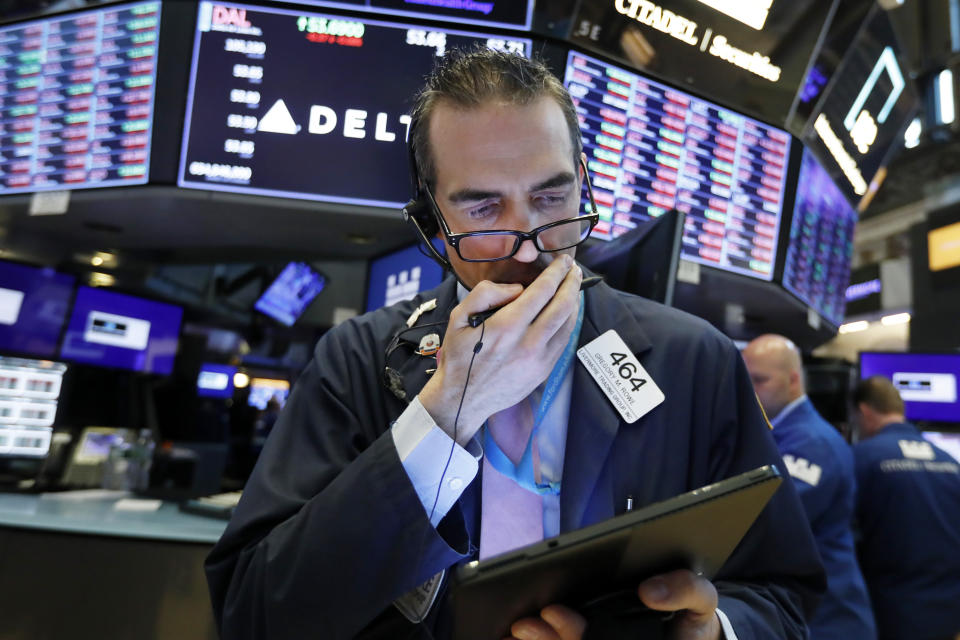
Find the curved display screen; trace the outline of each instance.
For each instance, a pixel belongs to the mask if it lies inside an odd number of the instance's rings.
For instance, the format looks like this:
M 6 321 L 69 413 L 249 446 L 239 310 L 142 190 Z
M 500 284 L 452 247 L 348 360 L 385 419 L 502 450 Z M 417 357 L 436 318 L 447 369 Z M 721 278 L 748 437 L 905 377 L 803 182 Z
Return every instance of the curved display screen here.
M 592 237 L 609 240 L 674 207 L 686 214 L 681 258 L 767 280 L 772 279 L 786 179 L 791 138 L 786 132 L 585 55 L 571 51 L 564 79 L 577 108 L 595 196 L 601 217 Z
M 406 147 L 412 98 L 437 57 L 454 47 L 467 47 L 476 43 L 529 55 L 531 44 L 529 40 L 282 10 L 200 2 L 179 178 L 179 186 L 377 206 L 399 207 L 409 199 L 411 191 Z
M 847 287 L 849 283 L 854 229 L 858 218 L 857 213 L 810 151 L 805 149 L 803 153 L 783 278 L 785 288 L 811 306 L 833 324 L 838 325 L 843 321 Z

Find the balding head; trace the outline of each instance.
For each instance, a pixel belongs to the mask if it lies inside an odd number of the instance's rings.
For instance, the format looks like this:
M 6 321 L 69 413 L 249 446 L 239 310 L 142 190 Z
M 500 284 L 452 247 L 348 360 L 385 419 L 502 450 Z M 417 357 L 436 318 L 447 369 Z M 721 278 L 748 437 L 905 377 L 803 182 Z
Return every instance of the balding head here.
M 801 355 L 795 344 L 784 336 L 773 334 L 765 334 L 750 342 L 742 353 L 756 391 L 764 410 L 771 419 L 776 417 L 785 406 L 805 394 Z

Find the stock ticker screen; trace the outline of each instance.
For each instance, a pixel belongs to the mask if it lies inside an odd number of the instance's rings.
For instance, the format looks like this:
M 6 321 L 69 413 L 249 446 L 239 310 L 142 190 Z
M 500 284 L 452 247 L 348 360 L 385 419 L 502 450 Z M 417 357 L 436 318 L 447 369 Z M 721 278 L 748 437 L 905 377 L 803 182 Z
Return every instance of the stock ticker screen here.
M 178 182 L 179 186 L 375 206 L 400 207 L 410 198 L 411 190 L 406 145 L 413 96 L 436 59 L 451 48 L 483 43 L 488 47 L 530 55 L 531 40 L 284 10 L 200 2 Z
M 816 310 L 835 325 L 841 324 L 844 316 L 846 291 L 849 283 L 854 229 L 858 218 L 857 213 L 827 172 L 806 148 L 803 153 L 783 277 L 784 287 Z
M 534 0 L 338 0 L 301 0 L 306 4 L 405 16 L 422 17 L 488 26 L 530 29 Z
M 722 269 L 767 280 L 772 279 L 787 172 L 791 136 L 783 131 L 582 54 L 570 52 L 564 79 L 577 107 L 594 193 L 601 219 L 592 237 L 610 240 L 674 207 L 686 214 L 681 257 Z
M 0 27 L 0 194 L 146 183 L 148 176 L 151 127 L 155 87 L 161 2 L 146 2 L 81 12 L 64 16 Z

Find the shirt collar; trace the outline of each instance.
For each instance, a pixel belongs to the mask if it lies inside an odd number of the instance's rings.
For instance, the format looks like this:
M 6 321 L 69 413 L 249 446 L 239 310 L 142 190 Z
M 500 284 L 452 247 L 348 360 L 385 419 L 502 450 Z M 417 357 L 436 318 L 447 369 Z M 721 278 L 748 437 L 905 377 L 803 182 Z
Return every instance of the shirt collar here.
M 780 423 L 793 411 L 807 400 L 806 393 L 788 404 L 777 414 L 777 416 L 770 420 L 771 426 L 775 428 Z

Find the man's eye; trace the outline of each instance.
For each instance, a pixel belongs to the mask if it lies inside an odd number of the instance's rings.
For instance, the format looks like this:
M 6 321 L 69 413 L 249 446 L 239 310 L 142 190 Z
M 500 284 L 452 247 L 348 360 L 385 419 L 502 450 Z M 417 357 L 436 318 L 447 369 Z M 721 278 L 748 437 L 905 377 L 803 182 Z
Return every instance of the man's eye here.
M 467 213 L 468 217 L 472 219 L 482 219 L 495 214 L 497 209 L 496 203 L 485 203 L 481 205 L 468 210 Z
M 567 199 L 567 194 L 543 194 L 536 197 L 537 203 L 541 206 L 555 206 L 564 204 Z

